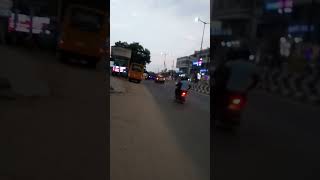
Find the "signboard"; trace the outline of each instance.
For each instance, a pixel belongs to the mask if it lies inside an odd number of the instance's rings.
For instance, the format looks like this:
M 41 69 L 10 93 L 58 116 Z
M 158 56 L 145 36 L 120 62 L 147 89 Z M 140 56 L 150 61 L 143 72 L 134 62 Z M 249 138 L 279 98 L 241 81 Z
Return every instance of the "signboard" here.
M 205 73 L 209 71 L 206 69 L 200 69 L 200 73 Z
M 291 33 L 297 33 L 310 32 L 314 31 L 315 27 L 314 25 L 308 26 L 310 25 L 292 25 L 288 27 L 288 32 Z
M 45 25 L 49 25 L 50 23 L 50 19 L 46 17 L 35 17 L 34 16 L 32 26 L 34 35 L 35 34 L 39 34 L 41 33 L 43 28 Z
M 266 2 L 265 9 L 268 11 L 278 11 L 280 13 L 290 13 L 292 12 L 293 4 L 293 0 L 271 0 L 273 1 L 269 0 L 271 1 Z
M 126 72 L 127 67 L 115 66 L 113 66 L 113 72 L 117 72 L 124 73 Z
M 202 61 L 194 61 L 192 64 L 195 66 L 199 66 L 199 68 L 202 64 Z
M 14 23 L 15 16 L 13 13 L 9 19 L 10 23 L 9 21 L 9 29 L 13 30 L 11 31 L 26 32 L 30 32 L 31 24 L 31 20 L 30 16 L 29 16 L 22 14 L 18 14 L 17 18 L 16 27 L 15 29 L 14 26 L 15 28 Z
M 118 47 L 112 47 L 111 50 L 111 55 L 114 56 L 118 56 L 127 58 L 131 59 L 131 57 L 132 51 L 129 49 Z
M 22 14 L 18 14 L 17 16 L 16 29 L 15 26 L 15 16 L 12 12 L 11 17 L 9 17 L 9 26 L 8 31 L 10 32 L 14 31 L 23 32 L 30 32 L 31 26 L 31 21 L 32 23 L 32 33 L 35 34 L 40 34 L 42 31 L 43 26 L 50 24 L 50 18 L 46 17 L 36 17 L 36 16 L 32 18 L 33 21 L 32 22 L 30 17 L 30 16 Z
M 287 8 L 292 8 L 293 6 L 293 0 L 277 0 L 273 1 L 270 1 L 266 3 L 266 9 L 269 10 L 275 10 Z

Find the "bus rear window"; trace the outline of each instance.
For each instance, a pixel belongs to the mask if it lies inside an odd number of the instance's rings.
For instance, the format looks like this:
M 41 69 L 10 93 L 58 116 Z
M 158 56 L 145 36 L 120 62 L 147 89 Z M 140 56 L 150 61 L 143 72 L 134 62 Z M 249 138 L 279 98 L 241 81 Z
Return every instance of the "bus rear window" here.
M 143 72 L 143 67 L 139 66 L 140 65 L 133 64 L 132 67 L 132 71 Z
M 70 18 L 72 26 L 84 31 L 98 31 L 100 30 L 102 25 L 103 17 L 101 14 L 94 12 L 82 9 L 74 8 L 73 10 L 72 8 L 71 19 Z

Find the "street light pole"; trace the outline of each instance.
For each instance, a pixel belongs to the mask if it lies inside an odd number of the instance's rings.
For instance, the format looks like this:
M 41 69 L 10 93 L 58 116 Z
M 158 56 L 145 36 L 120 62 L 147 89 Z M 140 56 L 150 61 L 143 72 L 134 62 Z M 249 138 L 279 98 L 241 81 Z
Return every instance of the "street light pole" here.
M 203 23 L 203 30 L 201 43 L 200 52 L 202 51 L 203 44 L 203 40 L 204 36 L 205 28 L 206 23 Z
M 172 66 L 171 77 L 173 81 L 174 71 L 174 59 L 173 62 Z
M 162 52 L 161 53 L 162 56 L 163 54 L 165 59 L 164 60 L 164 71 L 166 68 L 166 56 L 169 54 Z
M 200 49 L 200 53 L 199 51 L 200 55 L 200 59 L 201 57 L 201 56 L 203 45 L 203 40 L 204 36 L 205 28 L 206 25 L 210 23 L 208 23 L 206 22 L 201 20 L 198 16 L 195 20 L 197 22 L 202 22 L 203 24 L 203 30 L 201 44 Z M 206 67 L 208 63 L 207 61 L 206 65 Z
M 206 22 L 201 20 L 201 19 L 197 17 L 195 20 L 197 22 L 202 22 L 203 24 L 203 30 L 201 43 L 200 52 L 202 51 L 203 41 L 204 36 L 205 28 L 206 25 L 210 23 L 208 23 Z

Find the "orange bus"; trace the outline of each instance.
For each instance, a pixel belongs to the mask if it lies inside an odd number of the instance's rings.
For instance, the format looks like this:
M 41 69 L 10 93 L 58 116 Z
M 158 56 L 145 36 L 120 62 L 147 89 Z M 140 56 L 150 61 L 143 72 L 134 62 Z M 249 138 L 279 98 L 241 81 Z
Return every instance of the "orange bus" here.
M 135 81 L 138 83 L 140 83 L 144 78 L 144 65 L 136 63 L 131 63 L 129 67 L 128 78 L 130 82 Z
M 107 47 L 107 41 L 109 29 L 107 14 L 100 10 L 89 8 L 82 6 L 76 5 L 72 5 L 67 8 L 62 25 L 62 27 L 58 45 L 58 50 L 61 60 L 66 60 L 70 57 L 74 57 L 86 60 L 90 64 L 95 66 L 98 61 L 102 59 L 107 57 L 108 48 Z

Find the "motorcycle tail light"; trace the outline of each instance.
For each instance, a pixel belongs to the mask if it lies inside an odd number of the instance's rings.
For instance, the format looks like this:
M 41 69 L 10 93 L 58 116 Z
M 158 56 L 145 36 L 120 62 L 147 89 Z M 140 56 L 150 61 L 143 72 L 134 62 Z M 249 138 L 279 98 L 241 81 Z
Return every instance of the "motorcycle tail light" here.
M 186 96 L 186 92 L 183 92 L 182 95 L 183 97 Z
M 232 104 L 236 105 L 240 105 L 242 102 L 243 101 L 239 98 L 235 98 L 237 99 L 232 99 Z
M 232 96 L 234 97 L 230 97 L 230 102 L 228 106 L 229 109 L 234 110 L 239 110 L 243 109 L 243 108 L 245 105 L 245 99 L 241 96 Z

